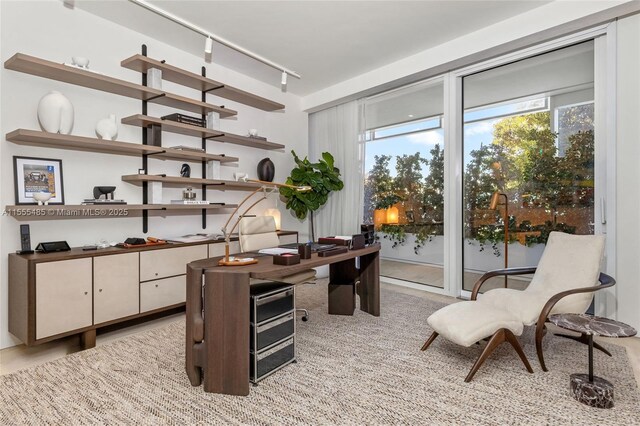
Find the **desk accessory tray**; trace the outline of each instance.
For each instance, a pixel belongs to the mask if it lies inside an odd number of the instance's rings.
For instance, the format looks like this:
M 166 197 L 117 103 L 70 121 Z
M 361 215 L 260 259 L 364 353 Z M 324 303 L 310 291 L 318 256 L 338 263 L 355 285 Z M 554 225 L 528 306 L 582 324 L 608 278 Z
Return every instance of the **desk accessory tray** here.
M 281 255 L 274 255 L 273 258 L 273 264 L 282 265 L 292 265 L 299 264 L 300 262 L 300 256 L 299 254 L 289 253 L 285 253 Z
M 343 247 L 337 247 L 332 249 L 319 252 L 318 251 L 318 256 L 321 257 L 327 257 L 335 255 L 342 254 L 348 252 L 348 248 L 345 246 L 341 246 Z

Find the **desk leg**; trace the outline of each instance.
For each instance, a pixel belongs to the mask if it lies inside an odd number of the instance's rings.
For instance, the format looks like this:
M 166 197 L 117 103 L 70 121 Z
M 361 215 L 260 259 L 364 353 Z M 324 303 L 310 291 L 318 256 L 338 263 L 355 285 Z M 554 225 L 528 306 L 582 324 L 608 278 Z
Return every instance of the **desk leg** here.
M 328 288 L 328 313 L 331 315 L 353 315 L 355 308 L 355 300 L 354 285 L 358 278 L 359 272 L 356 266 L 356 258 L 330 264 L 330 280 Z
M 204 323 L 204 332 L 205 352 L 203 356 L 205 362 L 204 371 L 204 391 L 209 392 L 245 396 L 249 394 L 250 338 L 250 277 L 248 273 L 228 271 L 219 271 L 213 270 L 205 272 L 204 303 L 205 312 Z
M 360 299 L 360 309 L 363 311 L 375 316 L 380 316 L 380 296 L 379 273 L 379 251 L 374 252 L 360 257 L 360 284 L 358 287 L 358 295 Z
M 202 268 L 187 267 L 186 310 L 186 331 L 185 354 L 186 370 L 190 383 L 194 386 L 199 386 L 201 383 L 201 375 L 202 359 L 196 359 L 198 350 L 196 347 L 202 347 L 204 338 L 203 331 L 204 327 L 202 315 Z

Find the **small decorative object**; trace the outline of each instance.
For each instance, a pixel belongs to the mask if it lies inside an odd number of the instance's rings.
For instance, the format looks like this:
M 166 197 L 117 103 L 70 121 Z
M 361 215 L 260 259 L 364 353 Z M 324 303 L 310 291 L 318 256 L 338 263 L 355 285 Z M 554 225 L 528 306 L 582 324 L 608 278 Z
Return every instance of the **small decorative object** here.
M 299 264 L 301 257 L 299 254 L 289 253 L 284 253 L 280 255 L 273 255 L 273 264 L 282 265 L 292 265 Z
M 249 136 L 250 136 L 254 137 L 258 135 L 258 133 L 257 129 L 250 129 L 248 130 Z
M 95 199 L 101 199 L 104 194 L 104 199 L 109 199 L 114 200 L 114 194 L 116 187 L 114 186 L 95 186 L 93 189 L 93 195 Z
M 205 122 L 202 118 L 194 117 L 183 114 L 177 113 L 172 114 L 166 115 L 161 117 L 162 121 L 163 120 L 173 121 L 181 123 L 201 127 L 205 127 Z
M 311 257 L 311 245 L 309 244 L 299 244 L 298 247 L 298 252 L 300 256 L 301 259 L 310 259 Z
M 160 90 L 162 89 L 162 70 L 155 68 L 149 68 L 147 71 L 147 85 L 148 87 Z
M 241 181 L 246 182 L 249 174 L 245 173 L 236 172 L 235 174 L 234 172 L 234 179 L 237 181 Z
M 108 118 L 101 119 L 97 122 L 95 131 L 99 138 L 104 139 L 110 140 L 114 140 L 117 136 L 117 132 L 118 128 L 115 114 L 110 114 Z
M 34 195 L 40 193 L 47 193 L 50 195 L 49 200 L 49 204 L 64 204 L 64 196 L 62 170 L 62 161 L 54 159 L 33 158 L 14 156 L 15 201 L 17 205 L 24 204 L 35 204 L 38 200 Z
M 406 218 L 408 223 L 413 223 L 415 222 L 415 218 L 414 213 L 413 211 L 407 211 L 405 212 Z
M 216 130 L 220 128 L 220 114 L 216 112 L 211 112 L 207 114 L 206 126 L 209 130 L 210 129 Z
M 221 178 L 221 165 L 220 161 L 214 160 L 212 160 L 207 162 L 207 166 L 206 173 L 207 179 L 217 180 Z
M 83 68 L 88 68 L 89 63 L 89 59 L 85 57 L 79 56 L 76 56 L 72 57 L 72 62 L 75 66 Z
M 183 191 L 183 200 L 188 201 L 197 199 L 196 198 L 196 194 L 191 187 L 189 187 L 184 190 Z
M 48 201 L 52 198 L 52 194 L 48 192 L 38 192 L 33 194 L 33 199 L 37 201 L 38 205 L 49 205 Z
M 38 106 L 37 113 L 39 122 L 44 131 L 53 133 L 70 134 L 74 120 L 74 109 L 69 99 L 59 92 L 55 91 L 51 91 L 40 99 Z
M 190 165 L 186 163 L 183 163 L 181 167 L 180 174 L 181 177 L 189 178 L 190 177 L 191 169 Z
M 264 158 L 258 163 L 257 167 L 257 171 L 258 179 L 263 181 L 272 182 L 274 178 L 275 174 L 275 167 L 273 162 L 268 158 Z

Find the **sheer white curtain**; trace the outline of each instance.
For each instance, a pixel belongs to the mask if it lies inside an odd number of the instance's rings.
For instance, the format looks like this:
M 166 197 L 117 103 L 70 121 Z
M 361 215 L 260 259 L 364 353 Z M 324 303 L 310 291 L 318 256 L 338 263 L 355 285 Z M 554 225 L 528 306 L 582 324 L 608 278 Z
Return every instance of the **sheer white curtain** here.
M 331 193 L 327 203 L 314 214 L 315 220 L 315 233 L 316 237 L 335 235 L 351 235 L 360 232 L 360 225 L 362 218 L 363 188 L 363 164 L 362 145 L 360 141 L 360 131 L 362 107 L 359 101 L 354 101 L 314 113 L 309 116 L 309 159 L 313 162 L 318 160 L 323 152 L 328 152 L 335 157 L 335 166 L 339 168 L 344 185 L 343 190 Z

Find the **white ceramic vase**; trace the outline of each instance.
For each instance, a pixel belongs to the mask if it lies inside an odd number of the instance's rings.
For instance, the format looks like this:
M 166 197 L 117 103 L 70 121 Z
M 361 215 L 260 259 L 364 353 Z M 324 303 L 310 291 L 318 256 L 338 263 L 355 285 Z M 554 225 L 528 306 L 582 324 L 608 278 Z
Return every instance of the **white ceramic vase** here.
M 42 128 L 47 132 L 66 134 L 70 134 L 74 123 L 74 108 L 68 98 L 59 92 L 55 91 L 51 91 L 43 97 L 39 102 L 37 111 L 38 119 Z
M 118 129 L 115 114 L 110 114 L 108 118 L 105 118 L 98 121 L 96 125 L 96 133 L 100 139 L 105 139 L 114 140 L 117 136 L 117 131 Z
M 52 198 L 52 194 L 48 192 L 39 192 L 33 194 L 33 199 L 37 201 L 38 205 L 48 205 L 48 201 Z

